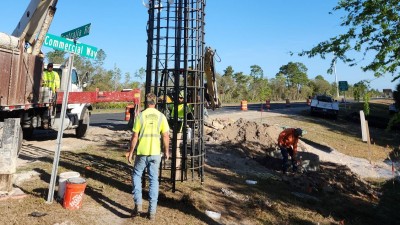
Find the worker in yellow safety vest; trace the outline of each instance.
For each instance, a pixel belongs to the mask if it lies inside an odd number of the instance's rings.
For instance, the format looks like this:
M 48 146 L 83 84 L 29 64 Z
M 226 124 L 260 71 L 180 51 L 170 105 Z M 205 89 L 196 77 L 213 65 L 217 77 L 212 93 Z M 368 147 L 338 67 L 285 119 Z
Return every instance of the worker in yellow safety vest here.
M 182 132 L 184 116 L 184 102 L 183 104 L 184 98 L 184 92 L 182 91 L 180 91 L 179 96 L 178 113 L 179 131 L 180 132 Z M 173 106 L 171 112 L 171 118 L 174 118 L 175 113 L 174 115 L 175 110 Z M 189 107 L 186 108 L 186 113 L 189 114 L 192 112 L 191 108 Z
M 140 216 L 142 209 L 142 177 L 143 171 L 147 168 L 149 179 L 149 202 L 148 215 L 150 220 L 154 220 L 156 212 L 159 191 L 158 172 L 161 160 L 161 139 L 162 137 L 166 160 L 169 160 L 169 127 L 168 122 L 164 114 L 163 114 L 155 108 L 157 98 L 155 94 L 151 93 L 146 95 L 146 101 L 148 108 L 140 113 L 135 121 L 133 128 L 133 134 L 131 140 L 130 148 L 127 157 L 128 162 L 132 164 L 132 160 L 137 142 L 139 143 L 137 148 L 134 166 L 132 173 L 133 191 L 135 206 L 131 216 Z
M 43 87 L 47 87 L 51 90 L 52 96 L 51 94 L 51 98 L 55 103 L 57 99 L 57 92 L 60 87 L 60 79 L 59 74 L 55 71 L 53 71 L 53 63 L 49 63 L 47 66 L 47 70 L 43 72 L 42 81 L 42 85 Z M 51 112 L 55 113 L 54 112 L 55 108 L 54 106 L 51 110 L 51 106 L 45 110 L 45 111 L 42 116 L 42 128 L 44 129 L 48 129 L 49 127 L 49 123 L 51 116 Z
M 53 63 L 49 63 L 47 66 L 47 70 L 43 72 L 42 82 L 42 86 L 44 87 L 48 87 L 52 90 L 53 94 L 60 88 L 60 79 L 59 74 L 55 71 L 53 71 Z

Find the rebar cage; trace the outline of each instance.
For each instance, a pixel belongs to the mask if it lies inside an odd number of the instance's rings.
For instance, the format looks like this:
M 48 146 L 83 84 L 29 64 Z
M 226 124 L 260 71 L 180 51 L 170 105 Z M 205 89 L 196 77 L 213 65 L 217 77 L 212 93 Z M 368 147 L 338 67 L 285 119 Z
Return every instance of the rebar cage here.
M 157 108 L 167 116 L 172 130 L 170 146 L 171 161 L 167 162 L 163 160 L 160 170 L 160 178 L 166 176 L 170 178 L 173 185 L 172 190 L 175 191 L 176 181 L 195 180 L 204 181 L 204 159 L 205 155 L 203 135 L 204 113 L 204 51 L 204 18 L 205 0 L 154 0 L 147 3 L 149 17 L 147 27 L 148 39 L 145 93 L 154 92 L 158 97 Z M 183 108 L 183 114 L 179 115 L 178 108 Z M 169 173 L 163 173 L 166 169 Z

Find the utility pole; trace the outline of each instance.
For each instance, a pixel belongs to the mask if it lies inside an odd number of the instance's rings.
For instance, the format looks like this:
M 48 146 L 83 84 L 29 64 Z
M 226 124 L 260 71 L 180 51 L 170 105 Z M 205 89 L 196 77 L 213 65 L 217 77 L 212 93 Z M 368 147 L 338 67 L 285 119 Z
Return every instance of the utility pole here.
M 339 92 L 338 81 L 336 71 L 336 65 L 337 57 L 335 56 L 333 67 L 333 71 L 335 76 L 336 92 L 336 97 L 339 98 Z

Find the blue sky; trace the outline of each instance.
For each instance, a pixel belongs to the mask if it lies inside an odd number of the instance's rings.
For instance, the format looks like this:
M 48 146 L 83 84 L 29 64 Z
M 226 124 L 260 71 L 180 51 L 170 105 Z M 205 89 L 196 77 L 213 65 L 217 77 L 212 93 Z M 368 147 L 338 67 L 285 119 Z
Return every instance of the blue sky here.
M 205 36 L 206 44 L 216 50 L 222 61 L 216 64 L 216 71 L 222 74 L 227 66 L 232 66 L 235 72 L 242 72 L 249 74 L 251 65 L 259 65 L 264 71 L 264 77 L 273 78 L 281 66 L 291 62 L 302 62 L 308 69 L 308 76 L 311 80 L 320 74 L 331 83 L 335 80 L 334 75 L 326 74 L 330 64 L 330 59 L 311 58 L 290 56 L 289 52 L 299 52 L 310 48 L 320 42 L 339 34 L 343 29 L 340 25 L 340 13 L 328 14 L 336 4 L 337 0 L 268 0 L 248 1 L 226 0 L 207 0 Z M 105 65 L 106 69 L 112 69 L 115 65 L 121 69 L 123 73 L 130 72 L 132 76 L 141 67 L 145 68 L 146 60 L 146 36 L 147 10 L 143 5 L 141 0 L 115 0 L 111 1 L 101 0 L 59 0 L 55 17 L 48 33 L 59 35 L 64 32 L 86 24 L 91 23 L 91 30 L 89 35 L 80 39 L 80 42 L 94 46 L 104 50 L 107 55 Z M 372 80 L 371 87 L 381 90 L 385 88 L 394 88 L 397 83 L 391 83 L 392 75 L 376 79 L 371 72 L 364 73 L 359 67 L 351 67 L 338 61 L 336 72 L 339 81 L 348 81 L 351 85 L 361 80 Z M 0 32 L 11 34 L 20 19 L 30 0 L 19 0 L 15 1 L 3 1 L 0 17 Z M 44 46 L 42 50 L 46 52 L 52 50 Z

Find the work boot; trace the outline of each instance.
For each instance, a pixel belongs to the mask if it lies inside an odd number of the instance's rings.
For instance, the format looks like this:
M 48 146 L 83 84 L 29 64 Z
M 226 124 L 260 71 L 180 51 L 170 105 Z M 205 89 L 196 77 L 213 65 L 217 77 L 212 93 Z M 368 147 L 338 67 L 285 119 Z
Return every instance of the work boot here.
M 42 128 L 47 130 L 48 128 L 49 130 L 49 121 L 47 120 L 43 120 L 42 123 Z
M 149 220 L 154 221 L 156 217 L 156 215 L 154 214 L 149 213 Z
M 132 217 L 140 216 L 140 214 L 142 211 L 142 205 L 135 205 L 135 206 L 131 214 L 131 218 Z

